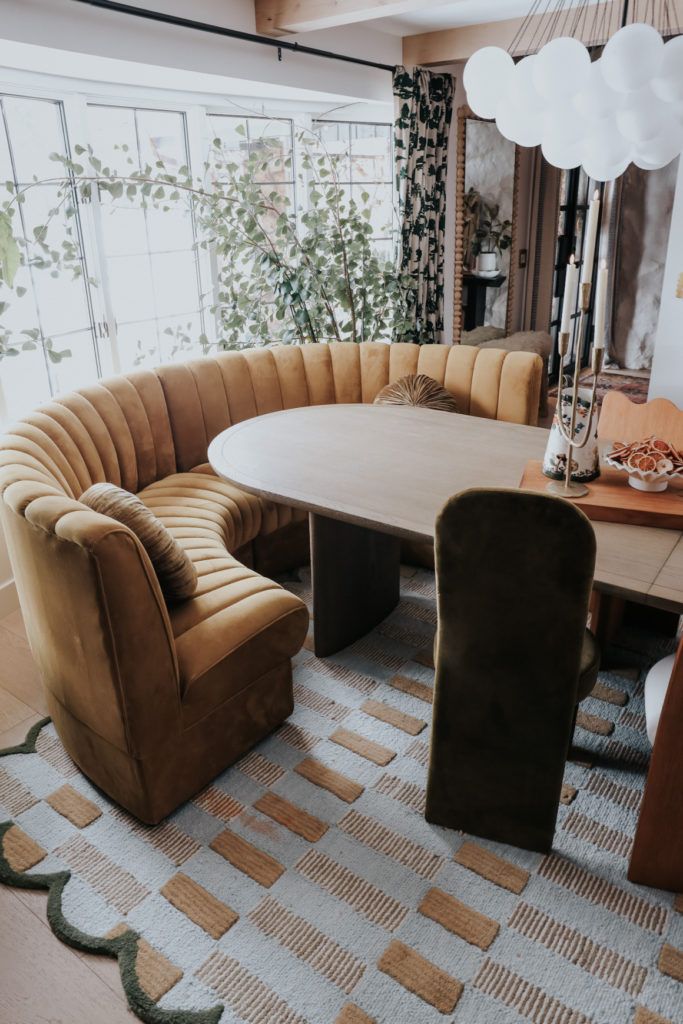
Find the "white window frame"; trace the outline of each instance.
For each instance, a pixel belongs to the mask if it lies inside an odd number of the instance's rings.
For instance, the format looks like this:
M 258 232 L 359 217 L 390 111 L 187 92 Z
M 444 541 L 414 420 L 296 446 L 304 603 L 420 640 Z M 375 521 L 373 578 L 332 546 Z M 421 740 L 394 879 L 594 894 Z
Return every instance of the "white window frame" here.
M 147 86 L 127 87 L 110 83 L 98 83 L 30 71 L 0 68 L 0 93 L 52 101 L 60 104 L 69 156 L 75 143 L 88 144 L 87 112 L 90 104 L 183 113 L 189 167 L 194 178 L 202 177 L 206 158 L 213 135 L 209 119 L 211 115 L 291 121 L 293 143 L 293 211 L 298 220 L 306 212 L 308 192 L 297 149 L 296 136 L 299 130 L 312 131 L 314 121 L 339 122 L 346 124 L 390 124 L 375 118 L 351 117 L 345 108 L 330 112 L 323 103 L 295 101 L 262 101 L 240 96 L 233 100 L 208 94 L 173 92 Z M 97 369 L 100 379 L 121 372 L 116 320 L 103 246 L 99 197 L 93 189 L 92 201 L 83 204 L 79 196 L 77 225 L 87 271 L 98 281 L 98 287 L 86 286 Z M 211 317 L 206 307 L 217 304 L 218 286 L 214 253 L 197 248 L 198 279 L 204 328 L 211 344 L 218 340 L 219 314 Z M 0 422 L 4 420 L 2 380 L 0 371 Z

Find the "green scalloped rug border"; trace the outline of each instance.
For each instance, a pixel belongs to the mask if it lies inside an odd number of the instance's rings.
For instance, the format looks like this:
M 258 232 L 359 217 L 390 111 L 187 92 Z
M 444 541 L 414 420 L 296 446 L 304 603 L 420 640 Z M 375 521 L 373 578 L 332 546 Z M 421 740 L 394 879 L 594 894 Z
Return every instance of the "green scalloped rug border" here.
M 82 951 L 117 959 L 123 988 L 131 1011 L 145 1024 L 218 1024 L 224 1009 L 223 1004 L 204 1011 L 180 1010 L 165 1010 L 154 1003 L 140 985 L 136 969 L 139 934 L 131 929 L 114 938 L 101 938 L 87 934 L 70 923 L 64 915 L 62 904 L 63 891 L 71 876 L 71 871 L 60 871 L 49 874 L 17 872 L 12 869 L 4 855 L 3 848 L 3 836 L 16 823 L 11 821 L 0 822 L 0 882 L 12 887 L 48 891 L 47 918 L 53 933 L 64 944 Z M 0 757 L 15 754 L 28 754 L 36 752 L 36 742 L 40 731 L 52 720 L 48 717 L 35 723 L 28 732 L 23 743 L 0 750 Z

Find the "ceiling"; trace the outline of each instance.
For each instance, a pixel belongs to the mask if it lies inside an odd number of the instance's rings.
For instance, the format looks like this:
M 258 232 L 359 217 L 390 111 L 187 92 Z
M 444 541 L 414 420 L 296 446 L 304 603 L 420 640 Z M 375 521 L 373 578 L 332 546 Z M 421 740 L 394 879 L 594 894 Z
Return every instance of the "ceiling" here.
M 401 36 L 477 24 L 488 23 L 526 16 L 534 5 L 532 0 L 453 0 L 449 3 L 430 4 L 427 0 L 421 9 L 398 16 L 373 20 L 370 24 L 382 31 L 395 35 Z M 564 0 L 563 9 L 581 4 L 599 2 L 599 0 Z M 551 7 L 548 3 L 541 3 L 537 12 L 542 13 L 545 7 Z

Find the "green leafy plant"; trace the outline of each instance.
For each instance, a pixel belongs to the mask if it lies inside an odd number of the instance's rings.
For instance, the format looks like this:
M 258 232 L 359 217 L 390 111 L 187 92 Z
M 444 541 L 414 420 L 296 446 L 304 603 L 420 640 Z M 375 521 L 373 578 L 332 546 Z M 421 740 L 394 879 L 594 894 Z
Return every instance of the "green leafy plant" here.
M 8 196 L 0 206 L 0 315 L 6 310 L 19 268 L 25 265 L 56 277 L 65 273 L 77 278 L 84 274 L 76 215 L 78 201 L 88 202 L 96 189 L 106 202 L 124 202 L 166 212 L 180 208 L 192 213 L 197 231 L 196 248 L 209 252 L 215 269 L 215 287 L 210 298 L 203 296 L 204 309 L 215 316 L 218 349 L 235 349 L 272 343 L 309 343 L 343 340 L 358 342 L 404 337 L 411 327 L 407 315 L 411 278 L 397 273 L 395 260 L 382 255 L 373 240 L 371 196 L 363 191 L 359 201 L 349 196 L 338 178 L 337 159 L 326 152 L 316 134 L 301 131 L 297 136 L 299 159 L 297 187 L 309 194 L 306 210 L 296 210 L 283 187 L 263 183 L 264 178 L 289 177 L 292 157 L 283 155 L 277 137 L 245 143 L 239 161 L 214 138 L 201 180 L 193 177 L 186 165 L 171 172 L 161 159 L 153 166 L 136 167 L 125 146 L 116 147 L 124 169 L 104 165 L 90 147 L 75 146 L 74 158 L 52 153 L 58 174 L 16 189 L 12 181 L 5 184 Z M 37 329 L 11 332 L 0 326 L 0 359 L 42 344 L 55 362 L 71 353 L 57 351 L 51 338 L 41 338 Z M 19 211 L 30 188 L 50 184 L 56 199 L 45 223 L 24 231 Z M 208 336 L 191 337 L 184 325 L 165 331 L 173 335 L 177 349 L 199 342 L 206 352 L 212 347 Z M 59 245 L 51 245 L 51 226 L 57 218 L 66 223 L 66 233 Z
M 480 253 L 496 251 L 500 254 L 511 246 L 512 238 L 512 221 L 499 219 L 500 205 L 486 198 L 472 186 L 464 196 L 465 245 L 464 250 L 467 259 L 470 255 L 473 262 Z

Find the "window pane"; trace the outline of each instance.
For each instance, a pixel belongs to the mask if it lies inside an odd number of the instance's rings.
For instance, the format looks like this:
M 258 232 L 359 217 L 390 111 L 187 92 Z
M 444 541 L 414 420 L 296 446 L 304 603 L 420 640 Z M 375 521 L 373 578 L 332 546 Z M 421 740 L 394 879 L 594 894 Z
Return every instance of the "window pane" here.
M 57 336 L 53 340 L 53 346 L 56 351 L 70 350 L 72 356 L 62 358 L 58 363 L 48 362 L 48 366 L 54 394 L 59 394 L 88 385 L 97 379 L 98 373 L 92 331 L 90 329 Z
M 313 129 L 320 140 L 320 150 L 322 154 L 327 154 L 334 162 L 339 182 L 351 182 L 350 143 L 350 126 L 346 123 L 322 122 L 314 122 Z
M 2 328 L 11 333 L 11 343 L 16 347 L 28 339 L 35 347 L 3 360 L 0 366 L 1 397 L 0 415 L 20 416 L 71 384 L 65 383 L 71 378 L 90 382 L 98 375 L 86 281 L 87 272 L 80 248 L 79 208 L 71 219 L 65 216 L 65 202 L 58 201 L 57 189 L 50 185 L 33 185 L 26 192 L 20 215 L 14 217 L 14 229 L 28 240 L 27 256 L 32 259 L 42 254 L 34 240 L 34 228 L 48 224 L 47 240 L 51 249 L 59 251 L 64 241 L 75 243 L 80 262 L 81 276 L 76 278 L 64 270 L 54 277 L 49 269 L 25 266 L 20 269 L 15 279 L 13 291 L 0 284 L 0 301 L 9 303 L 2 317 Z M 53 178 L 61 173 L 61 166 L 48 158 L 52 152 L 67 153 L 60 103 L 51 101 L 3 95 L 0 99 L 0 163 L 7 180 L 27 184 L 36 176 Z M 78 342 L 78 351 L 58 364 L 49 360 L 46 349 L 52 347 L 56 352 L 72 347 L 69 341 L 73 336 Z
M 127 373 L 140 368 L 157 366 L 161 361 L 156 322 L 152 321 L 123 325 L 119 324 L 116 333 L 116 349 L 121 373 Z
M 100 219 L 104 244 L 104 271 L 106 284 L 116 323 L 116 338 L 112 339 L 122 372 L 137 365 L 153 365 L 166 358 L 166 349 L 161 343 L 161 320 L 180 314 L 190 321 L 197 337 L 204 332 L 197 254 L 194 250 L 195 229 L 189 196 L 168 203 L 168 211 L 144 205 L 142 197 L 113 199 L 104 192 L 95 212 Z M 184 117 L 182 112 L 91 105 L 88 110 L 90 131 L 96 155 L 100 146 L 112 162 L 117 158 L 116 143 L 125 144 L 134 169 L 151 165 L 153 176 L 165 173 L 177 174 L 180 168 L 189 164 Z
M 244 118 L 217 115 L 208 117 L 212 134 L 212 141 L 219 138 L 222 149 L 223 162 L 234 163 L 238 168 L 238 173 L 244 166 L 248 157 L 248 146 L 247 122 Z M 213 146 L 210 154 L 213 156 Z
M 147 255 L 118 256 L 107 261 L 108 278 L 115 317 L 119 324 L 154 318 L 155 312 L 150 261 Z
M 51 153 L 66 154 L 67 149 L 60 115 L 60 104 L 45 100 L 7 96 L 2 100 L 13 153 L 17 180 L 21 183 L 32 181 L 35 175 L 38 179 L 54 177 L 60 166 L 49 158 Z
M 39 406 L 48 402 L 51 397 L 50 380 L 42 347 L 38 346 L 32 351 L 22 351 L 20 355 L 4 358 L 0 364 L 0 418 L 4 417 L 9 421 L 17 419 Z
M 389 125 L 373 125 L 357 124 L 352 126 L 351 145 L 352 179 L 354 183 L 363 181 L 372 182 L 391 182 L 392 178 L 391 162 L 392 148 L 390 129 Z

